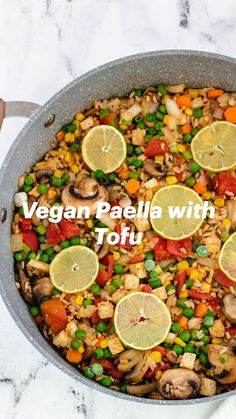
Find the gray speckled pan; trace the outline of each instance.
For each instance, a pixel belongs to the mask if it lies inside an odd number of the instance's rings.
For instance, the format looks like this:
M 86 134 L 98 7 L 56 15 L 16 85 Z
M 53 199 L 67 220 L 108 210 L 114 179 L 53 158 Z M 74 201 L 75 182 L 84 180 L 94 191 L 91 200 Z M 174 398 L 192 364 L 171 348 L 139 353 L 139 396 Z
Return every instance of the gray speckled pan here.
M 228 57 L 204 52 L 184 51 L 160 51 L 135 55 L 112 62 L 97 68 L 76 79 L 49 100 L 44 106 L 40 107 L 34 104 L 11 102 L 6 104 L 5 116 L 29 116 L 34 112 L 29 121 L 20 133 L 11 148 L 3 164 L 0 174 L 0 233 L 1 241 L 0 250 L 1 272 L 0 290 L 3 300 L 15 321 L 17 325 L 32 344 L 50 361 L 64 372 L 78 381 L 104 393 L 127 400 L 150 404 L 175 405 L 196 403 L 222 399 L 236 394 L 236 390 L 213 397 L 179 401 L 155 400 L 136 397 L 121 393 L 115 392 L 87 379 L 75 368 L 65 361 L 43 337 L 38 330 L 28 312 L 27 307 L 14 284 L 13 257 L 9 250 L 9 241 L 12 213 L 12 198 L 17 189 L 17 178 L 46 152 L 49 148 L 49 142 L 62 125 L 72 120 L 76 112 L 81 111 L 97 98 L 108 98 L 125 95 L 134 87 L 145 87 L 159 83 L 176 84 L 183 82 L 192 87 L 214 86 L 233 91 L 236 90 L 236 60 Z M 4 115 L 4 102 L 0 102 L 0 126 L 1 124 L 1 111 Z M 51 115 L 55 115 L 55 120 L 50 124 L 45 122 Z M 7 217 L 5 217 L 5 208 L 7 212 Z

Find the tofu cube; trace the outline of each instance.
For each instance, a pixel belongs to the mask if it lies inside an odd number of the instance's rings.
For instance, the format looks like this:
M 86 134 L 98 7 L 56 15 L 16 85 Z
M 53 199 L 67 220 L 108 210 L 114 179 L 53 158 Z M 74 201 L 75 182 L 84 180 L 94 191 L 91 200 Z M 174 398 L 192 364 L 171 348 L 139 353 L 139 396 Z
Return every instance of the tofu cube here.
M 209 328 L 209 331 L 212 337 L 216 338 L 219 337 L 224 337 L 225 332 L 225 328 L 223 323 L 221 319 L 217 319 L 219 320 L 215 320 L 212 327 Z
M 148 220 L 149 219 L 139 218 L 141 219 L 136 218 L 135 220 L 134 218 L 134 223 L 139 233 L 140 232 L 144 232 L 150 229 L 150 224 Z
M 138 146 L 144 146 L 145 144 L 144 138 L 145 134 L 145 130 L 143 130 L 139 128 L 132 130 L 132 144 Z
M 101 319 L 112 318 L 114 313 L 114 307 L 112 303 L 108 301 L 103 301 L 105 302 L 100 302 L 97 307 L 98 307 L 98 312 L 99 316 Z
M 63 330 L 57 334 L 53 339 L 53 343 L 55 346 L 64 348 L 69 347 L 73 339 L 69 335 L 66 330 Z
M 141 263 L 137 263 L 129 265 L 129 269 L 131 273 L 131 274 L 135 275 L 139 278 L 142 279 L 147 277 L 147 273 L 144 264 L 144 262 L 139 262 Z
M 122 343 L 118 337 L 114 337 L 108 340 L 108 347 L 110 350 L 112 355 L 116 355 L 124 351 L 124 347 Z
M 184 353 L 181 360 L 180 365 L 181 368 L 184 368 L 192 370 L 194 368 L 194 364 L 196 359 L 196 354 L 192 353 L 186 353 L 188 352 Z
M 124 288 L 127 290 L 137 289 L 139 286 L 139 279 L 136 275 L 128 274 L 127 274 L 122 277 L 124 281 Z
M 214 380 L 207 378 L 203 377 L 202 379 L 201 377 L 201 381 L 200 392 L 199 390 L 200 395 L 207 396 L 214 396 L 216 393 L 216 383 Z
M 167 297 L 166 288 L 164 286 L 160 286 L 162 287 L 159 287 L 153 290 L 152 293 L 154 294 L 163 301 L 167 299 Z
M 124 297 L 127 293 L 127 291 L 122 289 L 119 289 L 113 293 L 112 296 L 112 302 L 116 304 L 117 304 L 120 299 Z

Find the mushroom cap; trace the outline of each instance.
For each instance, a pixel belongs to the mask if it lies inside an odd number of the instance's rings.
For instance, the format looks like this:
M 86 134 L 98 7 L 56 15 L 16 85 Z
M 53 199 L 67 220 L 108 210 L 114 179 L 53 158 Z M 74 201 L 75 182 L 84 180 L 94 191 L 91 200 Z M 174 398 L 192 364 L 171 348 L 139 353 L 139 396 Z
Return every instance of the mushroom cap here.
M 198 375 L 194 371 L 182 368 L 166 370 L 162 375 L 159 381 L 159 390 L 163 397 L 167 399 L 186 399 L 194 397 L 198 392 L 200 388 L 200 379 Z
M 43 296 L 50 296 L 53 289 L 53 285 L 49 277 L 44 277 L 36 280 L 32 288 L 32 291 L 35 298 L 37 302 L 41 302 L 40 301 Z
M 222 308 L 222 310 L 224 314 L 227 319 L 233 322 L 236 322 L 236 297 L 231 294 L 226 294 L 223 299 Z
M 162 165 L 154 162 L 154 159 L 148 158 L 143 162 L 143 168 L 146 173 L 153 177 L 161 178 L 164 177 L 167 171 L 167 169 Z
M 215 375 L 216 380 L 223 384 L 230 384 L 236 382 L 236 357 L 231 349 L 223 345 L 209 344 L 208 347 L 208 357 L 209 361 L 215 368 L 215 372 L 214 377 Z M 227 355 L 227 360 L 222 364 L 221 357 L 223 354 Z
M 93 215 L 96 213 L 98 202 L 104 202 L 108 200 L 108 192 L 105 187 L 99 185 L 97 181 L 94 179 L 88 177 L 82 179 L 78 181 L 72 182 L 70 183 L 63 189 L 61 198 L 63 203 L 64 207 L 72 206 L 78 209 L 81 206 L 86 206 L 90 208 L 90 214 Z

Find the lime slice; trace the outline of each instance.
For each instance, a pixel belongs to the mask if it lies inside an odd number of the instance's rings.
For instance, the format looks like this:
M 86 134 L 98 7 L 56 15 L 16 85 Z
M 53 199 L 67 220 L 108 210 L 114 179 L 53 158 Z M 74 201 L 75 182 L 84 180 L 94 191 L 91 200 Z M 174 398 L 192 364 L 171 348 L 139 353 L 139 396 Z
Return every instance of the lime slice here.
M 202 129 L 196 134 L 191 143 L 191 149 L 194 160 L 202 167 L 206 170 L 214 172 L 219 172 L 231 169 L 236 166 L 236 125 L 225 121 L 217 121 Z
M 152 294 L 141 292 L 134 292 L 126 296 L 119 301 L 116 307 L 114 317 L 114 323 L 116 332 L 122 342 L 129 347 L 139 350 L 144 350 L 151 349 L 165 340 L 171 325 L 171 316 L 165 304 L 156 296 Z
M 193 190 L 187 187 L 180 185 L 171 185 L 159 189 L 154 196 L 150 208 L 150 212 L 154 206 L 160 206 L 162 209 L 162 216 L 159 218 L 152 218 L 150 219 L 153 229 L 164 238 L 175 240 L 181 240 L 194 234 L 198 230 L 204 219 L 198 219 L 193 216 L 193 210 L 192 215 L 189 219 L 186 209 L 181 218 L 171 218 L 170 207 L 172 207 L 174 211 L 177 206 L 181 212 L 183 207 L 194 206 L 197 204 L 203 205 L 203 202 L 200 196 Z
M 99 267 L 98 257 L 94 251 L 84 246 L 72 246 L 58 253 L 50 265 L 50 275 L 53 285 L 60 290 L 67 293 L 79 292 L 90 287 L 96 278 L 98 273 Z
M 219 264 L 220 268 L 225 274 L 225 275 L 233 281 L 236 282 L 236 233 L 235 231 L 228 239 L 224 244 L 220 252 L 219 259 Z
M 93 128 L 87 133 L 83 140 L 82 145 L 82 155 L 85 162 L 90 169 L 94 171 L 100 169 L 104 171 L 104 173 L 110 173 L 114 171 L 122 164 L 126 157 L 126 143 L 123 136 L 118 130 L 111 126 L 105 125 L 101 125 Z

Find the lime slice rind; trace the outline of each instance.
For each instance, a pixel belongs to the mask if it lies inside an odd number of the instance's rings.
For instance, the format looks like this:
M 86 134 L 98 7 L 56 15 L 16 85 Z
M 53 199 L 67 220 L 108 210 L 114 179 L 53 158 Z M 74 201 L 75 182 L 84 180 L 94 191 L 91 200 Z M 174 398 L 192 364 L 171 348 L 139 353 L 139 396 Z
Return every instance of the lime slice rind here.
M 236 233 L 235 231 L 228 239 L 224 244 L 220 252 L 219 259 L 219 264 L 220 268 L 228 278 L 232 280 L 234 282 L 236 282 L 236 262 L 235 264 L 236 258 Z

